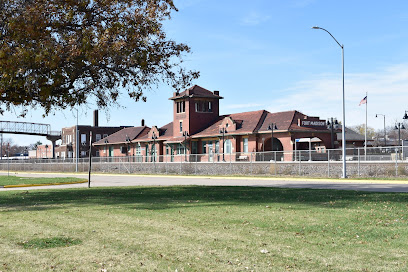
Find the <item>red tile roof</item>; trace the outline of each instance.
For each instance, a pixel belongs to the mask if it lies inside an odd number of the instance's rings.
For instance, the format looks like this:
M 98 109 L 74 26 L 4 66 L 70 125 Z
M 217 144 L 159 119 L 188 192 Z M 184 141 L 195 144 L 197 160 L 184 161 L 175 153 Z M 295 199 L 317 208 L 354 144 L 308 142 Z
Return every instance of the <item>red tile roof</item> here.
M 173 137 L 173 122 L 171 122 L 167 124 L 158 129 L 160 134 L 158 138 L 156 139 L 159 141 L 163 140 L 167 140 Z M 152 141 L 152 139 L 148 137 L 147 132 L 145 136 L 139 137 L 132 142 L 147 141 Z
M 191 136 L 196 137 L 202 137 L 219 135 L 221 134 L 219 130 L 222 122 L 226 117 L 230 117 L 237 125 L 236 130 L 232 132 L 228 132 L 228 128 L 226 134 L 250 134 L 256 131 L 260 123 L 263 119 L 263 117 L 267 112 L 264 110 L 257 111 L 247 112 L 241 113 L 237 113 L 228 115 L 220 116 L 218 120 L 202 131 Z
M 94 143 L 94 145 L 106 145 L 105 140 L 109 144 L 113 144 L 126 143 L 127 136 L 131 141 L 133 140 L 140 136 L 144 136 L 148 132 L 150 128 L 145 126 L 141 126 L 143 127 L 131 127 L 125 128 L 102 139 Z
M 224 98 L 212 92 L 197 85 L 195 85 L 193 86 L 173 97 L 169 98 L 169 100 L 174 100 L 186 97 L 195 97 L 214 98 L 222 99 Z
M 193 138 L 198 137 L 208 137 L 221 135 L 220 130 L 220 126 L 226 117 L 230 117 L 236 124 L 236 131 L 227 131 L 226 135 L 231 134 L 250 134 L 258 132 L 262 132 L 271 131 L 268 129 L 271 122 L 277 125 L 277 131 L 303 130 L 305 131 L 316 130 L 316 128 L 300 127 L 297 122 L 298 119 L 303 119 L 307 116 L 295 110 L 282 112 L 273 113 L 263 110 L 239 113 L 221 116 L 213 123 L 199 133 L 192 135 Z

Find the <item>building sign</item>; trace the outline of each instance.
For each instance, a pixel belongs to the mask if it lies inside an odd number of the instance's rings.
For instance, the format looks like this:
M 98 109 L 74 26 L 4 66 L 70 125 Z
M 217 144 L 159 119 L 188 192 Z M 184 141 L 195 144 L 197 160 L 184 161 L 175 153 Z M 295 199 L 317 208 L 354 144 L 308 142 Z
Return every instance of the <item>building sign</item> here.
M 298 125 L 302 127 L 311 127 L 323 129 L 326 129 L 326 122 L 323 120 L 307 120 L 309 119 L 304 120 L 298 119 Z

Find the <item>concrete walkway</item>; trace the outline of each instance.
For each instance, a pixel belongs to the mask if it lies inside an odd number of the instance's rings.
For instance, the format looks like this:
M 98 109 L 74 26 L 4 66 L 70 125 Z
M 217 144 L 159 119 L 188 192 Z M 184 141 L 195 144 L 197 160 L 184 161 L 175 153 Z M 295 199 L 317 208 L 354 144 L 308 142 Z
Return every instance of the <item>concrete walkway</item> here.
M 103 174 L 93 174 L 91 177 L 91 187 L 140 186 L 174 186 L 178 185 L 183 186 L 189 185 L 212 186 L 247 186 L 270 187 L 295 188 L 327 189 L 346 190 L 370 191 L 383 192 L 408 192 L 408 180 L 362 180 L 340 179 L 330 179 L 286 178 L 282 177 L 276 178 L 248 177 L 237 178 L 239 177 L 211 177 L 189 176 L 164 176 L 142 175 L 125 175 Z M 69 177 L 88 178 L 88 174 L 62 173 L 38 173 L 14 172 L 9 175 L 24 177 Z M 0 188 L 0 191 L 19 190 L 52 189 L 75 188 L 86 188 L 89 184 L 83 183 L 81 184 L 74 184 L 30 187 L 8 188 Z M 7 172 L 0 172 L 0 175 L 7 175 Z

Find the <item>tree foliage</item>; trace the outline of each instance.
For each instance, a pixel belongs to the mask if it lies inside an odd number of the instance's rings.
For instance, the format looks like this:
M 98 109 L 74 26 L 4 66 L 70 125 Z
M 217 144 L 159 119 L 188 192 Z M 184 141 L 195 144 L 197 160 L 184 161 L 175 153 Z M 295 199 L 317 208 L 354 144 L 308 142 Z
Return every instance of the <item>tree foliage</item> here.
M 358 125 L 350 127 L 352 130 L 362 135 L 365 135 L 365 124 L 361 124 L 359 125 Z M 367 136 L 370 140 L 371 139 L 376 135 L 375 129 L 371 127 L 368 126 L 367 129 Z
M 178 90 L 187 87 L 193 79 L 198 77 L 198 72 L 186 71 L 182 66 L 183 56 L 191 51 L 187 45 L 168 39 L 162 25 L 163 21 L 170 18 L 170 13 L 177 10 L 171 0 L 0 0 L 0 113 L 14 106 L 22 106 L 22 116 L 26 113 L 29 107 L 43 107 L 46 114 L 55 109 L 71 107 L 82 104 L 93 98 L 101 109 L 116 103 L 122 89 L 134 100 L 147 100 L 143 92 L 163 82 Z

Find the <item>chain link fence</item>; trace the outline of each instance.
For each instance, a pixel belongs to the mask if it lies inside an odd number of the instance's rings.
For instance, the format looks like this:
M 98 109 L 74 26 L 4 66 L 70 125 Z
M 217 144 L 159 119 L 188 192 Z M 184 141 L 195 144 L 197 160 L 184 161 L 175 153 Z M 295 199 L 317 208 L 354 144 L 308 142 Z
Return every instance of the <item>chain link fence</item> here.
M 336 149 L 334 150 L 299 150 L 291 152 L 282 151 L 266 152 L 234 153 L 187 154 L 156 156 L 152 153 L 148 156 L 97 157 L 92 158 L 92 173 L 142 174 L 205 175 L 268 176 L 298 176 L 321 177 L 340 177 L 342 173 L 342 150 Z M 402 146 L 397 147 L 377 148 L 350 148 L 346 150 L 347 173 L 348 177 L 408 177 L 408 150 Z M 75 172 L 87 172 L 89 168 L 89 158 L 77 159 L 73 158 L 57 159 L 11 159 L 3 158 L 0 162 L 0 170 L 7 171 L 62 172 L 66 173 Z

